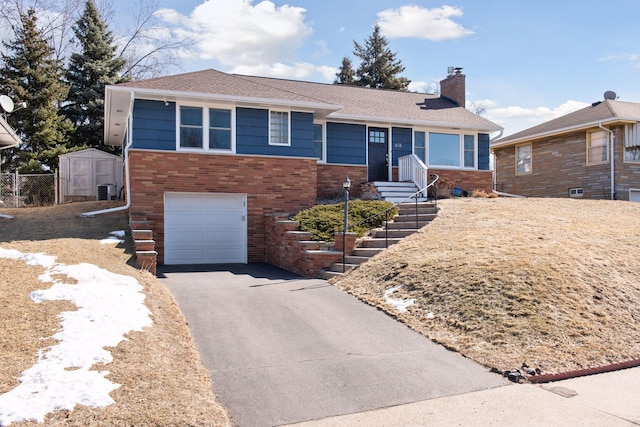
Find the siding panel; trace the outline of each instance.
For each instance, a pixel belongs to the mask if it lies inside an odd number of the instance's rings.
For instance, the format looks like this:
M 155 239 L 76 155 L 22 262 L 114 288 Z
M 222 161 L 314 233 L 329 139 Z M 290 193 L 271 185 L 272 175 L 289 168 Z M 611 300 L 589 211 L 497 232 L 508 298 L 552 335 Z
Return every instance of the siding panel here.
M 335 123 L 327 123 L 326 129 L 327 133 L 327 163 L 366 165 L 366 125 Z
M 392 158 L 393 166 L 398 166 L 398 158 L 404 156 L 412 154 L 412 128 L 402 128 L 392 127 L 392 137 L 391 141 L 392 147 Z
M 176 150 L 176 107 L 175 103 L 170 103 L 167 107 L 162 101 L 139 100 L 135 100 L 133 111 L 133 123 L 132 127 L 133 143 L 133 148 L 138 148 L 168 150 Z

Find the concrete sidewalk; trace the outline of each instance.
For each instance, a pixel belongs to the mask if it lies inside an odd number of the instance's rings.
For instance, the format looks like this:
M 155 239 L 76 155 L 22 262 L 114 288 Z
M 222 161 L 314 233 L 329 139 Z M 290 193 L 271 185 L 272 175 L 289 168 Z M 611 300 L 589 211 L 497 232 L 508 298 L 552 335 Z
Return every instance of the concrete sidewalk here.
M 295 424 L 303 427 L 352 426 L 461 426 L 557 426 L 640 426 L 640 367 L 537 385 L 529 384 L 512 384 L 506 386 L 376 410 Z

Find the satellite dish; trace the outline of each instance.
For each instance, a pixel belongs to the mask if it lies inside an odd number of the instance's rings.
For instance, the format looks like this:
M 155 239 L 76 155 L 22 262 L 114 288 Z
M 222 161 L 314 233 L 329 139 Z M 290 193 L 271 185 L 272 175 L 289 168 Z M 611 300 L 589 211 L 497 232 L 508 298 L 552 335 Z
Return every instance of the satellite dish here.
M 13 112 L 14 108 L 14 104 L 12 100 L 8 96 L 4 95 L 0 95 L 0 106 L 5 112 L 9 113 Z
M 606 91 L 604 94 L 604 99 L 607 100 L 614 100 L 617 98 L 617 94 L 613 91 Z

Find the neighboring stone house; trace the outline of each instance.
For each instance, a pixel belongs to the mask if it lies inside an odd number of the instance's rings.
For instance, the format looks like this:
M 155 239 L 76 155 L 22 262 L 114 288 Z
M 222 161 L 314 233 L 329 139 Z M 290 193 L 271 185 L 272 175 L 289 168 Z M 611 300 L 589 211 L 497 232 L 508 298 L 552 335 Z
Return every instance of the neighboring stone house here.
M 436 173 L 461 188 L 491 190 L 492 174 L 489 164 L 489 134 L 500 130 L 499 126 L 464 109 L 465 77 L 458 69 L 443 81 L 442 96 L 229 74 L 212 69 L 106 87 L 105 101 L 105 143 L 114 146 L 125 146 L 130 212 L 145 218 L 153 232 L 159 264 L 184 264 L 265 261 L 265 214 L 278 211 L 294 212 L 314 205 L 318 198 L 342 193 L 342 181 L 348 176 L 356 193 L 360 184 L 372 181 L 390 181 L 407 176 L 404 163 L 424 166 L 423 172 Z
M 588 107 L 492 142 L 491 148 L 495 161 L 495 190 L 503 192 L 532 197 L 565 197 L 640 201 L 640 104 L 615 100 L 614 92 L 606 92 L 604 101 L 597 102 Z

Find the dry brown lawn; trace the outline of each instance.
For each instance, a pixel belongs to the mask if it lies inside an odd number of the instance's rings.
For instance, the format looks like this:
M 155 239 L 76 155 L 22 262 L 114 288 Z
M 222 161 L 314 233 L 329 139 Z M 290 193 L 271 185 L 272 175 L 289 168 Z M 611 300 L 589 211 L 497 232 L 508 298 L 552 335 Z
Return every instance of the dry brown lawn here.
M 152 313 L 153 325 L 142 332 L 132 332 L 116 347 L 110 349 L 115 361 L 95 369 L 109 371 L 108 380 L 121 385 L 109 395 L 117 402 L 104 408 L 77 407 L 72 411 L 56 411 L 47 416 L 44 424 L 48 426 L 102 426 L 106 425 L 139 426 L 207 426 L 230 425 L 229 417 L 214 396 L 209 376 L 202 364 L 189 332 L 186 321 L 169 292 L 154 276 L 131 266 L 130 238 L 126 244 L 101 244 L 98 240 L 108 237 L 110 231 L 123 230 L 127 222 L 125 212 L 114 213 L 88 218 L 80 218 L 79 213 L 114 206 L 114 202 L 86 202 L 52 207 L 17 209 L 0 209 L 0 214 L 14 215 L 13 219 L 0 218 L 0 247 L 57 256 L 57 261 L 66 264 L 90 263 L 115 273 L 133 276 L 144 288 L 146 305 Z M 0 394 L 16 387 L 20 373 L 34 364 L 39 350 L 56 343 L 49 338 L 59 327 L 58 313 L 76 309 L 72 303 L 59 301 L 36 304 L 28 297 L 32 291 L 50 286 L 39 281 L 37 277 L 45 271 L 41 267 L 27 266 L 24 262 L 0 258 Z M 11 424 L 15 426 L 39 425 L 33 421 Z
M 419 232 L 377 256 L 376 261 L 368 263 L 334 282 L 337 286 L 388 312 L 426 336 L 486 366 L 502 370 L 518 368 L 525 362 L 530 366 L 541 366 L 545 374 L 610 364 L 640 357 L 640 203 L 560 199 L 493 199 L 465 198 L 440 201 L 439 217 Z M 398 313 L 384 301 L 385 290 L 402 285 L 391 297 L 416 300 L 406 313 Z

